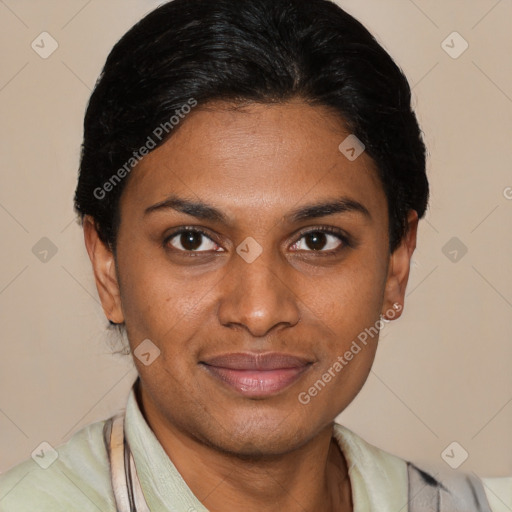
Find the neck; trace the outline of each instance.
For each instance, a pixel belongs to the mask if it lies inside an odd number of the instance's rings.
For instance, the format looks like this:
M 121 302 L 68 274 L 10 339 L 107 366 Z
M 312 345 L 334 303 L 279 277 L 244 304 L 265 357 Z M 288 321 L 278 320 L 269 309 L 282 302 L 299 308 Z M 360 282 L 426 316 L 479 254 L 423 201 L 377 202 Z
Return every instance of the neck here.
M 239 512 L 241 502 L 245 512 L 301 511 L 351 512 L 353 508 L 350 483 L 346 461 L 333 434 L 333 424 L 329 425 L 297 450 L 278 456 L 260 456 L 240 458 L 233 454 L 225 453 L 190 436 L 164 421 L 145 399 L 144 393 L 139 393 L 139 406 L 148 424 L 188 486 L 194 494 L 210 512 Z

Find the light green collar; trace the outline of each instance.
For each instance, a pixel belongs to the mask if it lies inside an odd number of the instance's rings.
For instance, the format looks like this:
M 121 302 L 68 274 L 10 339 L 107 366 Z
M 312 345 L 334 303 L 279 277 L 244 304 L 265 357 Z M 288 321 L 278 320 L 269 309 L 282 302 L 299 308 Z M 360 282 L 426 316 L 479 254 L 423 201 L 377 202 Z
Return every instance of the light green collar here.
M 366 512 L 370 511 L 388 512 L 407 511 L 407 471 L 405 461 L 386 452 L 368 443 L 344 426 L 334 423 L 334 436 L 339 444 L 347 462 L 352 489 L 354 512 Z M 135 384 L 130 391 L 127 403 L 125 428 L 128 442 L 132 451 L 137 471 L 147 503 L 151 510 L 187 511 L 208 512 L 192 492 L 166 453 L 141 413 L 135 394 Z

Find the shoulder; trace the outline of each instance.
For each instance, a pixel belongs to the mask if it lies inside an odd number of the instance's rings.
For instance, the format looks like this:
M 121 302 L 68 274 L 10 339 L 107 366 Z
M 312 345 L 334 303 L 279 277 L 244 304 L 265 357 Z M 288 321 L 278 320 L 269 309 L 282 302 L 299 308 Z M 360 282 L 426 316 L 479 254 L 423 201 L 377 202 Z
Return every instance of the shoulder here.
M 109 462 L 103 439 L 103 429 L 106 419 L 89 425 L 76 432 L 66 443 L 53 449 L 49 446 L 34 454 L 34 459 L 30 458 L 11 468 L 0 476 L 0 512 L 46 512 L 99 511 L 106 512 L 115 510 L 110 481 Z
M 407 462 L 409 486 L 409 512 L 421 512 L 429 510 L 433 503 L 437 504 L 439 512 L 495 512 L 495 508 L 491 508 L 486 491 L 484 481 L 475 474 L 462 471 L 448 470 L 441 468 L 420 468 L 412 462 Z
M 482 478 L 473 473 L 448 468 L 420 465 L 396 456 L 369 443 L 349 429 L 335 422 L 334 434 L 348 457 L 350 465 L 359 465 L 365 478 L 371 481 L 385 481 L 387 486 L 403 497 L 408 505 L 408 512 L 431 512 L 434 504 L 437 511 L 456 512 L 510 512 L 512 508 L 512 477 Z M 391 495 L 387 495 L 383 501 L 391 499 Z

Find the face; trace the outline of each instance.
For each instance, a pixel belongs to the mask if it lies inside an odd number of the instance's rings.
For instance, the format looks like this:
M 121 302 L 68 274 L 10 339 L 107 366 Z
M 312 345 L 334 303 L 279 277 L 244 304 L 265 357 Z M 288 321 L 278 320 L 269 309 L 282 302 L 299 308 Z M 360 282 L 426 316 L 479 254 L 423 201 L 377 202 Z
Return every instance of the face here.
M 411 211 L 409 233 L 395 253 L 389 254 L 387 201 L 372 161 L 365 152 L 351 162 L 338 148 L 349 134 L 338 117 L 325 109 L 298 102 L 275 105 L 251 105 L 235 111 L 218 102 L 192 112 L 168 141 L 145 157 L 131 173 L 121 199 L 116 261 L 99 240 L 91 222 L 85 225 L 87 248 L 93 262 L 98 289 L 107 317 L 125 323 L 132 352 L 145 340 L 150 340 L 148 360 L 161 353 L 148 365 L 133 357 L 140 376 L 145 411 L 157 421 L 224 452 L 282 454 L 302 445 L 324 429 L 355 398 L 369 374 L 377 346 L 379 317 L 398 303 L 401 310 L 416 233 L 417 216 Z M 362 342 L 366 328 L 374 334 Z

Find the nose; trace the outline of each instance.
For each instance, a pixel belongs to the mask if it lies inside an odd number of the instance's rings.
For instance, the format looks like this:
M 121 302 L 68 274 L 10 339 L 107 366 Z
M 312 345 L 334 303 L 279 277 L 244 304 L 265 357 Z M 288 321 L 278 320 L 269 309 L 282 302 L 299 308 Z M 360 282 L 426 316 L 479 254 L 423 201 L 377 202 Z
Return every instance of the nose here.
M 239 326 L 250 332 L 253 337 L 264 337 L 274 329 L 295 326 L 300 320 L 300 310 L 298 306 L 298 298 L 294 292 L 292 283 L 290 279 L 291 268 L 284 268 L 285 264 L 278 257 L 264 251 L 253 263 L 248 263 L 237 255 L 234 256 L 227 275 L 220 283 L 221 291 L 218 313 L 220 323 L 227 327 Z

